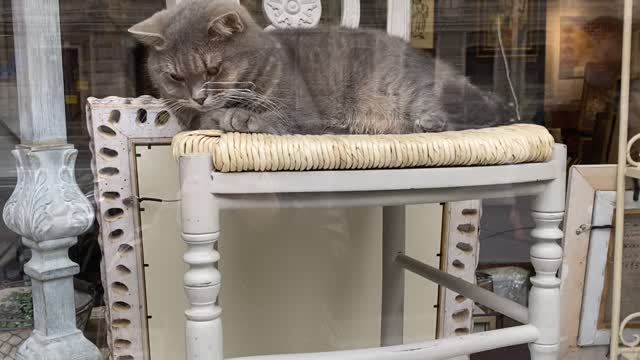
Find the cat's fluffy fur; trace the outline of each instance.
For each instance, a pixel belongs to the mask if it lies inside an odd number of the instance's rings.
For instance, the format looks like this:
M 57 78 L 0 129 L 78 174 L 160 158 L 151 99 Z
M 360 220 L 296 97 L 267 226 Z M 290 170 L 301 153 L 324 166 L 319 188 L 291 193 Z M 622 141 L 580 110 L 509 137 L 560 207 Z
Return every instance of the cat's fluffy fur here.
M 389 36 L 381 31 L 363 29 L 325 28 L 264 31 L 254 21 L 245 9 L 231 0 L 192 0 L 182 2 L 174 8 L 160 12 L 129 29 L 135 37 L 149 47 L 148 68 L 151 79 L 173 112 L 187 129 L 218 128 L 229 131 L 258 132 L 281 134 L 317 134 L 330 133 L 375 134 L 429 132 L 484 127 L 515 122 L 514 109 L 492 94 L 481 91 L 447 65 L 411 48 L 401 39 Z

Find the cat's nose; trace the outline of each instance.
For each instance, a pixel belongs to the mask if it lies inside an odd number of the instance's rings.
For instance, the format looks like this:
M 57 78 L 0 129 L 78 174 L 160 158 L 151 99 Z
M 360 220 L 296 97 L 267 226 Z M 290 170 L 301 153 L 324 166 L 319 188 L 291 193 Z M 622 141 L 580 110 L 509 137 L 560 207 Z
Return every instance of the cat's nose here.
M 192 100 L 199 104 L 199 105 L 203 105 L 205 100 L 206 100 L 206 97 L 192 97 Z

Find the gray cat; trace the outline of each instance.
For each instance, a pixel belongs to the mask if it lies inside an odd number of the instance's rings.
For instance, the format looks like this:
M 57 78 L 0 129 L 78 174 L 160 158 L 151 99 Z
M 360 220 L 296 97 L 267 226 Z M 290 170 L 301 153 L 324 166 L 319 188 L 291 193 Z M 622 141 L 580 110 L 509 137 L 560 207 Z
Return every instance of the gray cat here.
M 481 91 L 447 65 L 409 47 L 403 40 L 375 30 L 342 28 L 338 27 L 265 31 L 258 26 L 245 8 L 231 0 L 192 0 L 182 2 L 172 9 L 161 11 L 128 30 L 149 49 L 148 68 L 151 79 L 185 129 L 219 129 L 230 131 L 282 134 L 394 134 L 467 129 L 508 124 L 516 121 L 515 109 L 492 94 Z

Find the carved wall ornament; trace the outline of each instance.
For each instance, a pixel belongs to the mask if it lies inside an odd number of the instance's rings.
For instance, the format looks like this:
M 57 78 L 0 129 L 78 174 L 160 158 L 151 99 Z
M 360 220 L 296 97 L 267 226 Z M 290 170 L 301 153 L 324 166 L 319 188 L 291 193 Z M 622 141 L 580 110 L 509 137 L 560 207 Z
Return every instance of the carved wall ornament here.
M 319 24 L 322 11 L 321 0 L 267 0 L 263 2 L 263 8 L 267 17 L 273 25 L 277 28 L 304 27 L 313 27 Z

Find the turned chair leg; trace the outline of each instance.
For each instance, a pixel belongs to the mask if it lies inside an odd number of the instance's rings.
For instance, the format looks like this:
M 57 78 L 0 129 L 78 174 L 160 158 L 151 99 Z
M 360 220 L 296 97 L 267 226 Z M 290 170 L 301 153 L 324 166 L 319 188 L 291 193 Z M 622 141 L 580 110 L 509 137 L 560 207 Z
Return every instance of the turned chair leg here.
M 532 210 L 532 216 L 537 227 L 531 232 L 535 242 L 530 251 L 531 261 L 536 272 L 535 276 L 531 278 L 532 286 L 529 299 L 529 322 L 539 330 L 539 338 L 529 346 L 532 360 L 558 360 L 560 333 L 560 290 L 561 280 L 557 277 L 562 261 L 562 249 L 559 243 L 563 237 L 563 232 L 559 227 L 563 219 L 565 208 L 566 148 L 556 147 L 553 160 L 557 167 L 558 178 L 549 184 L 546 190 L 535 199 Z
M 212 170 L 211 155 L 194 155 L 180 158 L 181 210 L 182 236 L 187 245 L 187 249 L 184 255 L 184 261 L 189 266 L 184 276 L 184 286 L 188 301 L 188 308 L 185 312 L 186 318 L 186 360 L 202 359 L 213 360 L 223 360 L 223 342 L 221 317 L 221 309 L 217 304 L 217 300 L 220 289 L 221 277 L 220 273 L 215 266 L 219 259 L 219 254 L 215 249 L 215 244 L 218 240 L 219 234 L 219 210 L 216 202 L 208 188 L 208 183 Z

